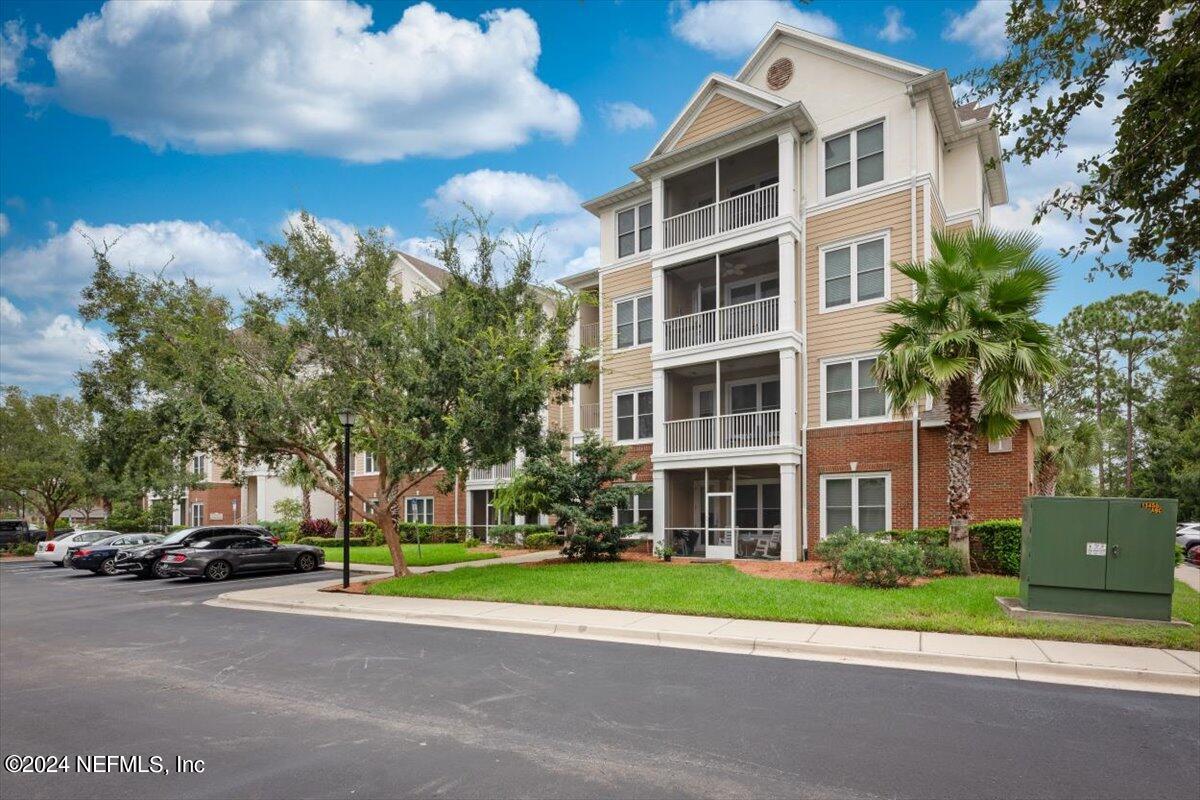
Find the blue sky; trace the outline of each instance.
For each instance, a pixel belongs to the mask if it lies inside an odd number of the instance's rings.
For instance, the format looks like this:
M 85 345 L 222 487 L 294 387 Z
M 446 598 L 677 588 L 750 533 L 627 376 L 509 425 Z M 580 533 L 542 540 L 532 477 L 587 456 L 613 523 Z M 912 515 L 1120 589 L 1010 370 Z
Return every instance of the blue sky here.
M 1003 2 L 913 3 L 738 3 L 528 2 L 510 6 L 472 2 L 352 4 L 338 1 L 314 9 L 295 3 L 207 7 L 195 2 L 154 16 L 141 4 L 5 2 L 0 85 L 0 381 L 36 391 L 71 391 L 73 371 L 103 344 L 103 329 L 81 324 L 74 307 L 91 265 L 82 235 L 122 239 L 112 253 L 117 263 L 140 269 L 159 268 L 173 255 L 171 271 L 195 275 L 231 295 L 270 284 L 256 243 L 275 238 L 288 216 L 303 207 L 321 218 L 335 235 L 347 236 L 353 226 L 383 227 L 399 246 L 419 248 L 436 218 L 463 198 L 493 210 L 499 223 L 525 229 L 537 222 L 546 230 L 546 279 L 594 262 L 597 230 L 577 202 L 630 180 L 629 165 L 641 159 L 709 72 L 732 73 L 775 18 L 955 75 L 995 58 L 1002 43 Z M 1085 121 L 1068 156 L 1035 168 L 1008 169 L 1014 203 L 1003 218 L 1017 225 L 1038 197 L 1071 175 L 1074 155 L 1104 144 L 1112 109 Z M 1083 262 L 1067 266 L 1045 313 L 1053 321 L 1075 304 L 1139 286 L 1156 287 L 1151 273 L 1129 282 L 1086 281 Z M 1050 242 L 1070 237 L 1071 227 L 1057 222 L 1043 229 Z

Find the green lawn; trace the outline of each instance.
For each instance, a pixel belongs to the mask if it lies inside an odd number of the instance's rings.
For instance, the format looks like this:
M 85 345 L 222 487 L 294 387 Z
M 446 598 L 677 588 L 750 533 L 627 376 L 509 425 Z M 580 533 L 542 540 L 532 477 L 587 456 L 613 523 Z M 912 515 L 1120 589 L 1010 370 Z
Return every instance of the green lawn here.
M 1177 628 L 1090 622 L 1018 622 L 1005 617 L 993 598 L 1018 595 L 1018 579 L 995 576 L 939 578 L 921 586 L 887 590 L 800 581 L 765 579 L 746 575 L 727 565 L 668 565 L 646 561 L 590 564 L 497 565 L 481 570 L 461 570 L 382 581 L 369 587 L 370 594 L 485 600 L 787 621 L 1139 645 L 1200 650 L 1200 628 Z M 1177 581 L 1173 610 L 1176 617 L 1200 625 L 1200 594 Z
M 405 557 L 409 566 L 428 566 L 496 558 L 498 554 L 491 552 L 484 552 L 474 549 L 469 549 L 458 543 L 421 544 L 419 556 L 417 545 L 413 544 L 402 545 Z M 379 546 L 359 546 L 351 548 L 351 563 L 386 565 L 392 564 L 390 553 L 386 545 Z M 338 563 L 342 562 L 342 547 L 325 547 L 326 561 Z

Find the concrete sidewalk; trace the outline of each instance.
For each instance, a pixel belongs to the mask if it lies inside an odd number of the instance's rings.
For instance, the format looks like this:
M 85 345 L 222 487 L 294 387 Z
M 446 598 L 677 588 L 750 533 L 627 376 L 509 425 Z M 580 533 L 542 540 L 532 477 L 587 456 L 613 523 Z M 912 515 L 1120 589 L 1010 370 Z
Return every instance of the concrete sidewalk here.
M 1200 653 L 1148 648 L 797 623 L 772 622 L 597 609 L 473 601 L 344 594 L 318 591 L 324 584 L 310 583 L 230 592 L 210 600 L 206 604 L 233 608 L 553 636 L 908 669 L 946 672 L 1010 679 L 1200 696 Z
M 412 573 L 444 572 L 462 568 L 484 567 L 500 564 L 514 564 L 538 562 L 560 557 L 558 549 L 551 549 L 489 559 L 482 559 L 431 566 L 413 567 L 409 568 Z M 356 572 L 385 575 L 391 575 L 393 571 L 392 566 L 354 563 L 350 563 L 351 570 Z M 342 570 L 343 561 L 327 561 L 322 568 L 329 570 Z
M 1186 564 L 1181 564 L 1175 568 L 1175 578 L 1183 582 L 1195 590 L 1200 591 L 1200 568 Z

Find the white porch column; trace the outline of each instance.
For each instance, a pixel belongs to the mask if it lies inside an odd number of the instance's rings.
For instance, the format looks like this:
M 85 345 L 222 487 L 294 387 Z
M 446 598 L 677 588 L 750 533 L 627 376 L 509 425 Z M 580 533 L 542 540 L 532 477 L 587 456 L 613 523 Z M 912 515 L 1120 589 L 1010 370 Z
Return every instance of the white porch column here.
M 656 547 L 665 544 L 665 522 L 668 514 L 667 501 L 667 479 L 665 470 L 653 469 L 653 502 L 654 506 L 653 521 L 653 542 Z
M 780 464 L 781 530 L 781 560 L 785 562 L 794 562 L 798 560 L 798 535 L 796 466 L 792 464 Z
M 652 233 L 651 252 L 662 250 L 665 241 L 664 232 L 662 223 L 665 215 L 665 196 L 664 183 L 661 178 L 654 178 L 651 183 L 652 221 Z
M 656 355 L 665 351 L 665 270 L 652 268 L 652 323 L 653 329 L 651 354 Z
M 581 405 L 582 395 L 582 384 L 576 384 L 573 386 L 572 403 L 572 433 L 576 434 L 582 431 L 582 416 Z
M 665 431 L 667 400 L 667 386 L 664 368 L 657 368 L 652 370 L 653 444 L 651 449 L 654 458 L 665 452 Z
M 778 135 L 778 158 L 779 190 L 778 195 L 779 213 L 780 217 L 790 217 L 796 214 L 796 184 L 797 180 L 796 157 L 796 138 L 793 131 L 789 130 Z
M 791 233 L 782 235 L 778 239 L 779 313 L 779 326 L 781 331 L 793 331 L 797 330 L 796 319 L 796 311 L 798 299 L 796 261 L 796 239 Z
M 798 446 L 796 430 L 797 410 L 797 399 L 796 395 L 797 387 L 797 365 L 796 352 L 789 347 L 779 351 L 780 407 L 780 445 L 794 447 Z

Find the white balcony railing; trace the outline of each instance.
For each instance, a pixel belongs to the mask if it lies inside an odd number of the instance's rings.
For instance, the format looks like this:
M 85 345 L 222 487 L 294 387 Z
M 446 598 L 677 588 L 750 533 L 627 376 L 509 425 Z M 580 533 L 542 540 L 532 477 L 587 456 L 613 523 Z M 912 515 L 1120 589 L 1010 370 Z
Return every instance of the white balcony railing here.
M 599 429 L 600 415 L 600 410 L 599 403 L 584 403 L 580 405 L 580 426 L 582 431 L 594 431 Z
M 510 479 L 515 469 L 515 461 L 511 461 L 504 464 L 488 468 L 473 468 L 469 470 L 468 479 L 472 481 L 497 481 Z
M 778 330 L 779 324 L 779 297 L 770 297 L 664 320 L 664 346 L 667 351 L 714 343 L 719 340 L 727 340 L 747 337 Z
M 580 347 L 592 349 L 599 347 L 599 322 L 593 323 L 580 323 Z
M 665 422 L 665 447 L 667 453 L 676 453 L 774 446 L 780 444 L 780 410 L 769 410 L 669 421 Z
M 778 216 L 778 184 L 772 184 L 755 190 L 667 218 L 663 220 L 664 247 L 669 248 L 708 237 L 715 234 L 739 229 Z

